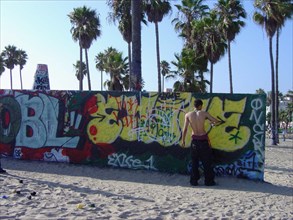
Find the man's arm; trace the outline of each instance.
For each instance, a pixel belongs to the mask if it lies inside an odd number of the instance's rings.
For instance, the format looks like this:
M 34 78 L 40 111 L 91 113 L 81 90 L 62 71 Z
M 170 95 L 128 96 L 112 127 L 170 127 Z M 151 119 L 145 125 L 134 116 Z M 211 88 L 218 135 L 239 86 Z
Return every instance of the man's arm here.
M 206 113 L 206 117 L 213 123 L 211 124 L 215 124 L 220 123 L 220 121 L 213 117 L 207 112 Z
M 185 120 L 183 129 L 182 138 L 182 147 L 185 147 L 185 140 L 186 136 L 189 123 L 189 121 L 188 114 L 185 114 Z

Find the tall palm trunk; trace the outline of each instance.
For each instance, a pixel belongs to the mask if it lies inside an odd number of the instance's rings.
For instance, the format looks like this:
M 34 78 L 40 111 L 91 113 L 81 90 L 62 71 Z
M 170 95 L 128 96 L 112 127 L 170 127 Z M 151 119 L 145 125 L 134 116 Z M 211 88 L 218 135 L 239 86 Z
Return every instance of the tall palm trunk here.
M 22 76 L 21 67 L 20 70 L 20 79 L 21 87 L 21 91 L 23 89 Z
M 277 133 L 276 128 L 275 111 L 275 81 L 274 66 L 273 57 L 272 42 L 272 38 L 270 35 L 269 40 L 269 52 L 270 56 L 271 70 L 271 79 L 272 101 L 271 115 L 272 129 L 272 145 L 276 145 L 276 135 Z
M 204 76 L 204 72 L 200 71 L 199 70 L 200 82 L 200 91 L 203 93 L 205 93 L 205 87 Z
M 131 44 L 129 41 L 128 46 L 128 51 L 129 65 L 130 63 L 129 68 L 129 89 L 130 91 L 132 87 L 131 85 L 132 81 L 131 83 L 131 76 L 130 78 L 132 71 L 132 67 L 131 62 L 132 64 L 131 53 Z
M 79 90 L 82 91 L 83 89 L 83 77 L 82 73 L 83 75 L 82 71 L 83 73 L 82 66 L 82 48 L 80 45 L 80 59 L 79 74 L 79 78 L 80 76 L 79 81 Z
M 88 88 L 90 92 L 91 90 L 91 83 L 89 70 L 88 55 L 88 49 L 85 49 L 86 61 L 87 72 L 88 82 Z
M 276 70 L 275 69 L 276 76 L 276 80 L 275 78 L 276 84 L 276 92 L 275 97 L 276 103 L 275 110 L 276 126 L 277 131 L 279 127 L 279 97 L 278 80 L 278 68 L 279 52 L 279 29 L 277 29 L 276 36 L 276 62 L 275 66 Z M 276 143 L 279 143 L 279 137 L 277 134 L 276 139 Z M 278 135 L 278 132 L 277 133 Z
M 231 50 L 230 43 L 231 43 L 229 39 L 228 42 L 228 58 L 229 72 L 230 88 L 230 93 L 233 94 L 233 87 L 232 72 L 231 57 Z
M 101 71 L 101 91 L 103 91 L 103 71 Z
M 12 84 L 13 86 L 12 79 L 12 69 L 10 69 L 10 79 L 11 89 L 12 91 L 13 87 Z
M 132 89 L 136 90 L 141 91 L 141 81 L 142 77 L 141 64 L 141 18 L 142 4 L 142 0 L 131 0 L 132 21 L 132 74 L 134 78 L 135 81 L 134 88 Z
M 165 76 L 162 76 L 162 90 L 164 93 L 164 86 Z
M 214 63 L 210 62 L 210 91 L 211 95 L 213 91 L 213 64 Z
M 160 89 L 162 88 L 161 85 L 161 80 L 160 65 L 160 57 L 159 42 L 159 37 L 158 22 L 155 22 L 155 29 L 156 39 L 156 43 L 157 59 L 157 63 L 158 79 L 158 92 L 159 92 L 163 91 Z

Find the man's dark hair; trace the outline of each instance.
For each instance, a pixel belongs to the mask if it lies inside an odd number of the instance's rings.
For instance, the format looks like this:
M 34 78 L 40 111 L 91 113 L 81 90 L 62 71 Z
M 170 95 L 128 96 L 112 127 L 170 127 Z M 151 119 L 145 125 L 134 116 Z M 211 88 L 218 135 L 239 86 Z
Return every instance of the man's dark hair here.
M 197 108 L 202 105 L 203 105 L 203 103 L 201 99 L 198 99 L 194 101 L 194 107 Z

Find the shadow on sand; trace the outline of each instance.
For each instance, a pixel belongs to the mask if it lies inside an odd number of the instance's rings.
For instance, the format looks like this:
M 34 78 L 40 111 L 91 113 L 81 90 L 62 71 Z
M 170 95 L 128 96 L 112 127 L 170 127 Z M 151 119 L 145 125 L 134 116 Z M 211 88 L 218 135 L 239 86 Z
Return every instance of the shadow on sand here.
M 65 184 L 61 182 L 56 182 L 44 181 L 37 178 L 36 179 L 18 175 L 10 174 L 11 171 L 35 172 L 36 178 L 39 173 L 51 175 L 50 174 L 69 176 L 79 176 L 91 178 L 98 180 L 102 180 L 119 181 L 161 185 L 187 187 L 192 188 L 189 184 L 189 176 L 185 175 L 162 173 L 152 171 L 140 170 L 133 170 L 117 168 L 102 168 L 95 166 L 70 164 L 55 162 L 31 161 L 27 161 L 10 158 L 2 158 L 3 165 L 8 172 L 7 174 L 0 174 L 0 178 L 11 178 L 24 181 L 22 182 L 34 182 L 37 184 L 47 184 L 54 187 L 67 188 L 82 193 L 86 192 L 88 193 L 101 194 L 105 196 L 119 196 L 114 193 L 98 189 L 95 189 L 80 187 L 78 182 L 73 182 L 69 184 Z M 291 196 L 293 195 L 293 188 L 288 186 L 276 185 L 266 182 L 235 178 L 236 177 L 217 177 L 216 180 L 219 184 L 212 187 L 207 187 L 202 184 L 196 188 L 209 188 L 213 190 L 220 190 L 243 191 L 265 193 L 280 195 Z M 140 198 L 135 198 L 130 195 L 125 195 L 124 198 L 128 197 L 130 199 L 142 199 Z M 270 169 L 279 169 L 276 167 L 270 167 Z

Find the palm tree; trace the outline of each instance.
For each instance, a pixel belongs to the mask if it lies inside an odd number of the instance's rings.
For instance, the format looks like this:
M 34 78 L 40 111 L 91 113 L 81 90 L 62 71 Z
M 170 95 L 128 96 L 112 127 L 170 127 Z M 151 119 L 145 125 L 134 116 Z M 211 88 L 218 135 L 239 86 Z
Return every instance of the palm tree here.
M 102 65 L 103 70 L 107 73 L 110 74 L 110 79 L 107 84 L 110 91 L 111 90 L 122 90 L 120 84 L 121 84 L 120 80 L 124 77 L 128 75 L 129 68 L 128 57 L 124 58 L 123 59 L 123 54 L 122 52 L 118 52 L 115 48 L 109 47 L 104 53 L 104 57 Z M 127 88 L 127 86 L 124 87 Z
M 271 96 L 270 98 L 271 94 L 270 92 L 267 93 L 263 90 L 265 89 L 260 88 L 256 90 L 256 94 L 265 95 L 266 95 L 266 106 L 270 106 L 271 102 Z
M 161 91 L 164 91 L 164 82 L 165 76 L 169 74 L 171 72 L 169 63 L 167 61 L 163 60 L 160 62 L 160 72 L 163 77 L 162 83 L 162 87 Z
M 219 25 L 219 21 L 215 12 L 216 11 L 211 11 L 208 17 L 205 17 L 201 20 L 192 22 L 192 28 L 193 40 L 195 43 L 195 48 L 199 48 L 199 51 L 203 50 L 205 55 L 210 62 L 210 93 L 214 92 L 213 91 L 213 65 L 220 60 L 220 59 L 224 54 L 227 46 L 224 38 L 220 30 Z
M 131 20 L 131 16 L 129 15 L 119 22 L 119 24 L 118 28 L 122 35 L 124 40 L 127 42 L 128 46 L 128 52 L 129 62 L 130 64 L 132 60 L 131 57 L 131 47 L 132 37 Z M 131 64 L 129 67 L 129 76 L 132 71 L 131 68 Z M 131 83 L 131 79 L 132 78 L 128 77 L 129 83 L 128 81 L 129 86 Z
M 175 26 L 175 31 L 180 32 L 180 36 L 184 38 L 185 40 L 185 46 L 192 48 L 193 44 L 192 39 L 192 31 L 191 22 L 194 20 L 199 20 L 206 15 L 209 8 L 208 6 L 203 4 L 203 0 L 182 0 L 182 5 L 177 5 L 176 3 L 175 7 L 178 9 L 178 13 L 177 17 L 172 20 L 172 24 L 176 25 Z
M 160 64 L 160 71 L 163 77 L 162 84 L 162 91 L 164 91 L 164 84 L 165 78 L 167 79 L 171 78 L 175 78 L 175 75 L 173 71 L 171 71 L 171 69 L 169 68 L 171 68 L 169 63 L 167 61 L 163 60 L 162 60 Z
M 75 65 L 74 63 L 73 65 L 75 69 L 75 75 L 79 81 L 82 80 L 87 73 L 87 68 L 85 63 L 83 61 L 81 66 L 80 64 L 80 61 L 77 61 Z M 82 73 L 81 75 L 80 69 L 82 69 Z M 82 66 L 81 68 L 79 67 Z
M 293 103 L 291 102 L 289 103 L 288 104 L 286 110 L 288 113 L 289 117 L 289 121 L 292 122 L 293 108 Z
M 180 55 L 176 53 L 177 54 L 174 54 L 176 60 L 172 61 L 171 62 L 174 67 L 178 69 L 177 70 L 173 70 L 177 78 L 178 75 L 180 79 L 174 82 L 173 86 L 173 90 L 176 91 L 187 91 L 187 89 L 184 85 L 184 81 L 186 71 L 185 70 L 186 67 L 184 65 L 182 60 L 184 59 L 182 57 L 184 48 Z
M 3 55 L 3 53 L 1 53 L 0 56 L 0 80 L 1 78 L 2 73 L 5 71 L 5 65 Z M 1 87 L 1 79 L 0 81 L 0 89 Z
M 205 84 L 209 82 L 205 80 L 201 73 L 206 72 L 207 66 L 207 61 L 208 63 L 206 56 L 203 54 L 197 54 L 195 50 L 186 47 L 184 48 L 183 48 L 180 55 L 176 54 L 175 55 L 176 61 L 172 61 L 171 63 L 178 69 L 174 71 L 174 73 L 184 80 L 179 80 L 175 82 L 173 86 L 174 90 L 174 91 L 197 92 L 202 92 L 202 93 L 206 92 L 206 88 Z M 199 76 L 195 77 L 195 72 L 199 72 Z M 200 81 L 197 80 L 199 77 Z
M 262 26 L 265 30 L 269 39 L 269 50 L 270 58 L 271 72 L 272 104 L 272 115 L 271 113 L 272 121 L 271 119 L 272 127 L 272 145 L 276 145 L 276 138 L 277 134 L 276 125 L 276 117 L 275 108 L 276 104 L 275 89 L 275 77 L 274 64 L 272 46 L 272 39 L 276 32 L 278 27 L 278 21 L 279 19 L 274 11 L 274 4 L 277 2 L 273 0 L 255 0 L 254 5 L 254 6 L 257 10 L 254 14 L 253 18 L 256 23 Z
M 276 85 L 276 94 L 275 92 L 276 99 L 275 97 L 276 103 L 276 107 L 275 105 L 276 111 L 275 109 L 276 124 L 278 127 L 279 117 L 279 102 L 278 98 L 279 90 L 279 85 L 278 81 L 279 77 L 278 69 L 279 51 L 279 37 L 281 29 L 284 25 L 286 20 L 291 18 L 293 11 L 293 4 L 288 0 L 281 0 L 283 1 L 278 1 L 277 5 L 276 3 L 275 6 L 276 10 L 279 15 L 277 16 L 279 17 L 277 25 L 278 25 L 276 33 L 276 59 L 275 63 Z M 276 137 L 278 143 L 278 134 Z
M 272 93 L 273 92 L 269 91 L 267 93 L 266 106 L 268 106 L 272 105 Z
M 88 51 L 94 39 L 95 40 L 99 37 L 101 33 L 100 28 L 100 22 L 99 18 L 96 13 L 96 11 L 86 7 L 87 6 L 82 6 L 84 7 L 74 8 L 73 11 L 68 16 L 72 25 L 71 29 L 72 37 L 75 42 L 79 41 L 80 51 L 80 61 L 82 64 L 82 49 L 84 49 L 85 50 L 86 60 L 88 83 L 89 90 L 91 90 L 91 86 L 89 70 L 88 57 Z M 82 78 L 80 78 L 80 90 L 82 90 Z M 80 68 L 82 68 L 82 65 L 80 65 Z M 80 72 L 82 72 L 82 69 L 80 69 Z
M 10 78 L 11 90 L 13 89 L 12 76 L 12 70 L 13 70 L 15 65 L 17 65 L 17 48 L 13 45 L 10 45 L 6 46 L 4 51 L 3 52 L 4 65 L 10 70 Z
M 132 67 L 131 78 L 131 82 L 134 82 L 134 86 L 132 83 L 131 86 L 132 90 L 134 90 L 141 91 L 142 85 L 142 80 L 141 59 L 141 30 L 142 10 L 142 0 L 131 0 L 132 21 L 132 64 L 131 62 Z
M 220 28 L 223 32 L 224 38 L 226 39 L 227 43 L 229 72 L 230 86 L 230 93 L 233 94 L 232 68 L 231 61 L 231 42 L 235 39 L 236 35 L 240 32 L 241 27 L 244 27 L 245 23 L 241 20 L 239 19 L 244 18 L 246 18 L 246 13 L 242 5 L 239 0 L 218 0 L 218 2 L 215 9 L 218 15 L 219 15 L 220 23 Z
M 149 22 L 153 22 L 155 24 L 156 44 L 157 57 L 158 85 L 158 92 L 161 92 L 161 82 L 160 63 L 160 56 L 159 37 L 159 32 L 158 23 L 161 22 L 164 16 L 169 14 L 171 11 L 171 6 L 169 2 L 165 0 L 161 1 L 162 0 L 148 0 L 146 4 L 145 9 L 148 19 Z
M 190 74 L 191 78 L 187 78 L 183 79 L 183 83 L 177 82 L 175 88 L 186 91 L 194 91 L 199 89 L 198 81 L 195 80 L 196 77 L 194 75 L 196 71 L 199 73 L 199 79 L 202 80 L 201 85 L 199 90 L 205 90 L 205 86 L 206 82 L 204 82 L 203 73 L 203 69 L 204 63 L 203 61 L 207 59 L 203 55 L 203 51 L 198 48 L 195 48 L 195 44 L 191 22 L 200 20 L 207 15 L 209 8 L 207 5 L 203 4 L 204 0 L 182 0 L 182 5 L 174 5 L 178 10 L 178 14 L 176 18 L 172 20 L 172 24 L 174 24 L 175 31 L 180 32 L 179 36 L 183 38 L 185 42 L 184 48 L 181 54 L 182 56 L 176 56 L 180 59 L 184 57 L 186 61 L 190 59 L 186 57 L 188 53 L 192 57 L 194 57 L 194 53 L 197 54 L 194 62 L 196 62 L 196 68 L 191 70 L 184 65 L 182 67 L 176 66 L 181 68 L 185 71 L 178 74 L 183 78 Z M 192 51 L 187 52 L 188 48 L 197 51 L 191 52 Z M 193 73 L 188 73 L 191 71 Z M 186 54 L 182 54 L 188 52 Z
M 17 49 L 17 65 L 19 65 L 20 80 L 21 84 L 21 89 L 23 89 L 22 76 L 22 72 L 21 72 L 23 68 L 27 61 L 28 57 L 28 56 L 24 50 L 19 49 L 18 51 Z
M 266 95 L 266 91 L 265 93 L 264 89 L 260 88 L 256 90 L 256 94 L 261 94 Z
M 132 50 L 131 46 L 132 38 L 132 23 L 131 4 L 131 0 L 107 0 L 107 1 L 108 6 L 113 10 L 109 13 L 109 20 L 115 22 L 113 23 L 118 22 L 118 28 L 125 42 L 126 41 L 128 45 L 128 53 L 129 63 L 131 64 L 132 62 Z M 141 10 L 141 21 L 145 24 L 147 23 L 145 19 L 144 18 L 144 14 Z M 134 85 L 131 81 L 131 77 L 127 77 L 129 80 L 128 85 L 132 84 L 132 88 Z M 131 72 L 132 74 L 132 68 L 129 64 L 129 76 Z
M 131 63 L 131 48 L 132 36 L 131 9 L 131 0 L 108 0 L 107 2 L 108 6 L 113 10 L 109 14 L 109 19 L 115 23 L 117 20 L 119 24 L 118 28 L 125 42 L 126 41 L 128 45 L 128 51 L 129 63 Z M 129 67 L 129 76 L 131 72 L 131 64 Z M 129 79 L 130 81 L 130 77 L 128 77 Z
M 100 52 L 95 58 L 96 66 L 96 70 L 97 68 L 100 72 L 101 70 L 101 91 L 103 91 L 103 73 L 104 69 L 105 55 L 104 53 Z
M 128 91 L 130 88 L 130 76 L 131 75 L 127 74 L 123 76 L 122 75 L 120 79 L 124 88 L 124 90 Z

